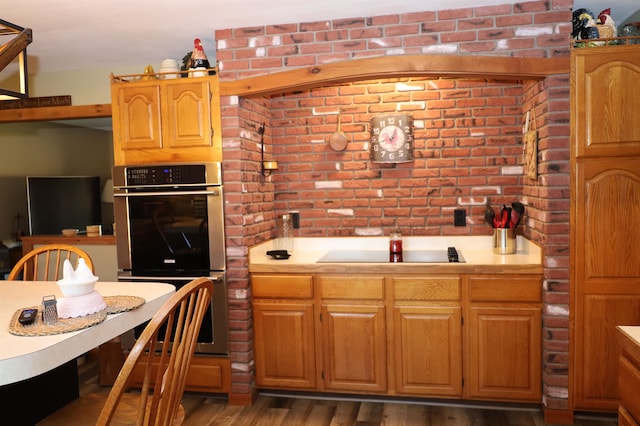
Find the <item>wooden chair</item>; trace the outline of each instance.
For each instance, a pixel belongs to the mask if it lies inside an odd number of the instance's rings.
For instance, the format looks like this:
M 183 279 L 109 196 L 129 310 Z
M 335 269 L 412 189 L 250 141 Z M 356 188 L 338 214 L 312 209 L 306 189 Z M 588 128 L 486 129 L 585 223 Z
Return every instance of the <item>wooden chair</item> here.
M 213 293 L 213 283 L 208 278 L 200 278 L 192 281 L 177 291 L 161 308 L 154 316 L 137 339 L 105 401 L 105 394 L 94 393 L 83 396 L 57 411 L 42 421 L 41 425 L 96 425 L 119 424 L 158 425 L 181 424 L 184 419 L 184 411 L 181 402 L 186 382 L 186 374 L 194 353 L 199 330 Z M 125 392 L 134 380 L 142 382 L 141 390 L 132 392 Z M 147 356 L 152 352 L 155 356 Z
M 91 271 L 94 270 L 93 263 L 88 253 L 81 249 L 75 246 L 64 244 L 49 244 L 34 249 L 24 255 L 16 264 L 12 269 L 8 276 L 7 280 L 42 281 L 55 281 L 62 279 L 63 269 L 63 263 L 65 259 L 69 259 L 73 266 L 77 267 L 78 259 L 83 258 Z

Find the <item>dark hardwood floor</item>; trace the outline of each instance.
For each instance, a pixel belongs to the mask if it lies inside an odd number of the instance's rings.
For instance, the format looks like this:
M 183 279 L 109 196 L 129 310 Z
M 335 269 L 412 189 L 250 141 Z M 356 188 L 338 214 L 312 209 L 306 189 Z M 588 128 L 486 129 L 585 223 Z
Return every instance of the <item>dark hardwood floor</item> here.
M 223 398 L 194 394 L 184 394 L 183 403 L 186 413 L 185 426 L 203 426 L 207 425 L 230 426 L 337 426 L 341 425 L 366 426 L 386 425 L 391 426 L 538 426 L 545 425 L 542 414 L 539 410 L 529 409 L 502 409 L 408 402 L 394 402 L 374 400 L 359 400 L 300 397 L 281 394 L 260 394 L 252 407 L 228 406 Z M 97 365 L 95 361 L 89 361 L 80 366 L 81 395 L 88 392 L 108 392 L 110 388 L 100 387 L 97 380 Z M 613 426 L 618 424 L 615 416 L 577 416 L 574 424 L 580 426 Z
M 318 399 L 278 396 L 260 395 L 252 407 L 240 407 L 228 406 L 222 401 L 211 398 L 188 395 L 182 400 L 187 414 L 185 425 L 229 425 L 274 426 L 285 425 L 330 426 L 344 425 L 373 426 L 383 425 L 398 426 L 509 426 L 545 426 L 540 410 L 503 410 L 442 405 L 432 405 L 412 403 Z M 602 418 L 592 418 L 580 417 L 575 419 L 575 425 L 586 426 L 612 426 L 617 424 L 616 417 Z

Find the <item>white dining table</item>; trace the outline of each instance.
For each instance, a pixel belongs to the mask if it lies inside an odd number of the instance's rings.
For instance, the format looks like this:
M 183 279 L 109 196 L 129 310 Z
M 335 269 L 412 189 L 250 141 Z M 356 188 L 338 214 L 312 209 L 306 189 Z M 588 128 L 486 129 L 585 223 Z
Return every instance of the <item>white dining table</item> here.
M 111 314 L 101 323 L 76 331 L 44 336 L 23 336 L 11 334 L 9 330 L 10 321 L 15 312 L 23 308 L 41 305 L 43 296 L 54 295 L 59 299 L 63 296 L 55 282 L 37 281 L 0 281 L 0 373 L 0 387 L 29 379 L 54 369 L 74 359 L 149 320 L 176 290 L 172 284 L 148 282 L 96 282 L 95 289 L 101 296 L 136 296 L 144 298 L 145 302 L 142 306 L 126 312 Z

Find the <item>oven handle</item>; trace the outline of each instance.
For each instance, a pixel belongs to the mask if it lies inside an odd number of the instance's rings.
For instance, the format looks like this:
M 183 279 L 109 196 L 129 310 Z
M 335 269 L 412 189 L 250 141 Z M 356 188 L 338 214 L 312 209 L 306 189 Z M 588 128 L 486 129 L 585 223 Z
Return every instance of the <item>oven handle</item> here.
M 123 282 L 130 281 L 144 281 L 148 282 L 153 281 L 153 282 L 172 281 L 190 281 L 199 278 L 203 277 L 209 279 L 214 282 L 224 281 L 224 273 L 211 273 L 211 275 L 206 276 L 204 275 L 195 277 L 177 276 L 118 276 L 118 280 Z
M 136 196 L 134 197 L 145 196 L 165 196 L 188 195 L 220 195 L 220 190 L 210 190 L 206 191 L 170 191 L 154 192 L 150 192 L 118 193 L 114 193 L 113 196 L 116 197 L 129 197 Z

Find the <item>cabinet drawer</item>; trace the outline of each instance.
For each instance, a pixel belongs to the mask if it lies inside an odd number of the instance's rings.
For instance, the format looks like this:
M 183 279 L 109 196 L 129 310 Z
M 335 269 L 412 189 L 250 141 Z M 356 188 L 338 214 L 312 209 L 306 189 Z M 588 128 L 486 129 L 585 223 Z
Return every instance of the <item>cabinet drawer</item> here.
M 619 359 L 618 370 L 618 388 L 621 400 L 621 405 L 625 407 L 627 411 L 631 414 L 634 419 L 640 419 L 640 394 L 638 390 L 640 387 L 640 370 L 636 364 L 624 355 L 621 355 Z
M 471 302 L 541 302 L 541 279 L 539 276 L 523 277 L 512 277 L 506 276 L 500 277 L 493 276 L 489 277 L 469 277 L 469 294 Z
M 393 279 L 395 300 L 413 301 L 430 300 L 460 300 L 460 277 L 402 277 Z
M 293 275 L 253 275 L 251 280 L 252 286 L 253 297 L 258 298 L 276 298 L 299 299 L 308 299 L 313 298 L 313 277 L 309 275 L 291 276 Z
M 638 424 L 625 407 L 621 405 L 620 407 L 619 405 L 618 416 L 618 426 L 638 426 Z
M 230 360 L 226 358 L 215 358 L 194 356 L 188 368 L 186 376 L 186 390 L 196 392 L 221 393 L 228 393 L 231 389 L 231 374 Z M 132 374 L 133 378 L 133 386 L 141 386 L 144 379 L 144 372 L 142 368 L 147 361 L 148 356 L 142 355 L 141 359 L 135 367 Z M 157 373 L 158 361 L 152 360 L 152 379 L 153 381 Z
M 384 277 L 379 276 L 375 277 L 347 276 L 319 276 L 320 294 L 323 299 L 357 299 L 380 300 L 384 300 Z

